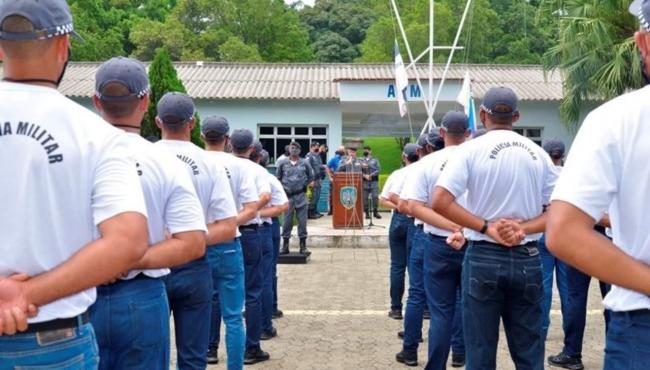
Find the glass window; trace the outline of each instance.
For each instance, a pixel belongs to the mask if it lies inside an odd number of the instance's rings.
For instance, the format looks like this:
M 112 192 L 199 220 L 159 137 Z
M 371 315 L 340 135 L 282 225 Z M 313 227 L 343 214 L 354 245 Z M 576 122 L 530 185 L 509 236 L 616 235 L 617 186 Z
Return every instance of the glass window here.
M 309 127 L 295 127 L 294 130 L 295 130 L 294 134 L 297 135 L 309 135 Z
M 322 144 L 328 144 L 328 126 L 305 126 L 307 125 L 296 126 L 260 124 L 258 130 L 259 137 L 260 141 L 264 147 L 270 154 L 272 162 L 276 162 L 278 157 L 284 154 L 284 147 L 293 141 L 299 142 L 302 147 L 302 155 L 304 156 L 309 150 L 310 143 L 315 142 Z
M 325 127 L 313 127 L 312 130 L 312 135 L 323 135 L 323 136 L 327 135 L 327 128 Z
M 517 128 L 513 131 L 530 139 L 537 144 L 541 146 L 542 144 L 543 128 Z
M 272 126 L 260 126 L 260 135 L 274 135 L 275 132 L 275 128 Z
M 292 134 L 292 128 L 290 127 L 277 127 L 277 133 L 278 135 L 282 135 L 291 136 Z

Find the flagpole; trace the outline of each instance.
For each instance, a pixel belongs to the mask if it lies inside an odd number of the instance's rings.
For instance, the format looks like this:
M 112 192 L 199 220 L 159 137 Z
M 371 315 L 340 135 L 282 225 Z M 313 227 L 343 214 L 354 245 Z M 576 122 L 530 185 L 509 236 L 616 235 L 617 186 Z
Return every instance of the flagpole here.
M 434 48 L 433 50 L 434 42 L 434 1 L 430 0 L 430 7 L 429 14 L 430 18 L 429 33 L 429 73 L 428 100 L 427 104 L 429 104 L 428 118 L 424 128 L 430 128 L 434 125 L 433 119 L 434 111 L 432 110 L 433 106 L 433 66 Z
M 457 32 L 454 40 L 453 47 L 451 51 L 443 73 L 441 80 L 435 99 L 434 103 L 430 112 L 434 112 L 437 107 L 443 86 L 446 80 L 446 77 L 455 53 L 455 49 L 458 44 L 466 19 L 468 13 L 471 6 L 472 0 L 467 0 L 466 8 L 465 9 Z
M 400 32 L 404 41 L 410 61 L 414 60 L 408 40 L 402 23 L 400 14 L 396 4 L 395 0 L 391 0 L 391 4 L 396 17 Z M 414 68 L 415 75 L 418 86 L 422 92 L 422 94 L 426 95 L 424 90 L 420 79 L 418 69 L 416 64 Z M 430 113 L 429 110 L 428 98 L 427 96 L 423 96 L 423 101 L 427 115 L 428 117 Z

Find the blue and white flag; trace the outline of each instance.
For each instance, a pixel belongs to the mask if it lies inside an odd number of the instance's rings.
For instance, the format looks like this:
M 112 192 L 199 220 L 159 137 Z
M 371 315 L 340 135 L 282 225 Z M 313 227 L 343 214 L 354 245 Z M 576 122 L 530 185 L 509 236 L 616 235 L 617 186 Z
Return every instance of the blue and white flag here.
M 477 130 L 476 123 L 476 111 L 475 104 L 471 87 L 471 80 L 470 75 L 468 70 L 466 72 L 461 90 L 457 98 L 457 102 L 464 107 L 464 112 L 469 117 L 468 127 L 473 134 Z
M 396 83 L 398 103 L 399 104 L 400 116 L 403 117 L 408 113 L 407 98 L 407 92 L 409 84 L 408 74 L 404 65 L 403 60 L 400 53 L 399 46 L 397 40 L 395 40 L 394 52 L 395 56 L 395 69 Z

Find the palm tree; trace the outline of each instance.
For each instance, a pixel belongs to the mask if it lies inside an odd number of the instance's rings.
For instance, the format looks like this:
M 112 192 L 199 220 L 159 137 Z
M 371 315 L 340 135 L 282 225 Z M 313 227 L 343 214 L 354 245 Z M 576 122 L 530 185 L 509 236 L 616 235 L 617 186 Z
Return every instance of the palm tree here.
M 576 129 L 579 125 L 581 114 L 588 103 L 611 99 L 629 90 L 643 86 L 639 55 L 633 40 L 633 34 L 638 28 L 638 20 L 627 11 L 631 0 L 541 0 L 540 17 L 556 17 L 558 30 L 558 43 L 548 49 L 543 58 L 543 65 L 547 72 L 558 70 L 564 75 L 564 98 L 560 107 L 561 117 L 569 129 Z

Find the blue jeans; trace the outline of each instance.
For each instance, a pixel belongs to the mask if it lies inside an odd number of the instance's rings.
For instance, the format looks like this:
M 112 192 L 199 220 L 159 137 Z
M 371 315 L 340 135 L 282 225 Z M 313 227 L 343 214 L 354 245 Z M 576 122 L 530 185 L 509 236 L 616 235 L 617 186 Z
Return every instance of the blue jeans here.
M 261 322 L 262 331 L 270 332 L 273 328 L 272 320 L 273 308 L 273 272 L 274 260 L 272 232 L 272 226 L 268 224 L 265 224 L 260 227 L 259 232 L 260 242 L 262 250 L 262 261 L 261 265 L 262 283 L 261 306 L 262 313 Z
M 618 370 L 622 369 L 631 370 L 637 370 L 648 369 L 648 359 L 650 359 L 650 310 L 639 310 L 628 312 L 612 312 L 610 326 L 606 338 L 604 370 Z
M 428 240 L 421 227 L 416 227 L 412 245 L 408 267 L 409 277 L 409 288 L 404 319 L 404 332 L 403 351 L 409 353 L 413 353 L 417 352 L 419 341 L 422 337 L 422 333 L 423 315 L 426 304 L 426 297 L 423 279 L 424 249 L 429 247 Z
M 277 266 L 279 254 L 280 245 L 281 237 L 281 225 L 277 217 L 273 219 L 272 229 L 273 251 L 273 263 L 272 267 L 273 287 L 273 312 L 277 312 L 278 308 L 277 271 Z
M 553 286 L 553 280 L 554 272 L 560 298 L 563 321 L 563 326 L 566 316 L 566 312 L 569 307 L 568 298 L 567 265 L 549 252 L 545 243 L 545 237 L 543 236 L 539 243 L 539 248 L 542 261 L 543 273 L 543 278 L 544 296 L 542 302 L 542 338 L 546 341 L 549 325 L 550 327 L 550 312 L 552 304 Z
M 396 211 L 392 215 L 389 231 L 389 236 L 390 256 L 391 260 L 390 265 L 390 286 L 391 310 L 403 310 L 402 301 L 405 290 L 405 277 L 407 262 L 407 240 L 409 224 L 414 222 L 406 216 Z
M 245 331 L 241 313 L 244 305 L 244 266 L 242 249 L 239 240 L 231 242 L 208 247 L 207 252 L 208 261 L 212 270 L 213 291 L 210 333 L 210 349 L 215 349 L 219 346 L 221 323 L 222 316 L 226 327 L 226 341 L 228 369 L 242 369 L 243 365 L 245 338 Z
M 253 350 L 260 349 L 261 323 L 261 315 L 262 311 L 261 300 L 263 275 L 262 274 L 262 248 L 258 231 L 257 229 L 241 229 L 241 241 L 244 258 L 245 276 L 245 307 L 246 313 L 245 317 L 246 323 L 246 348 Z
M 115 369 L 140 369 L 144 370 L 169 369 L 170 359 L 169 306 L 165 286 L 161 279 L 154 279 L 140 275 L 134 279 L 127 281 L 119 281 L 111 285 L 97 287 L 97 301 L 89 310 L 91 322 L 95 331 L 100 352 L 100 369 L 110 370 Z
M 91 324 L 86 324 L 74 329 L 73 338 L 57 340 L 49 344 L 41 342 L 37 339 L 37 334 L 19 334 L 11 336 L 0 336 L 0 369 L 11 369 L 24 367 L 26 369 L 59 369 L 74 370 L 97 369 L 99 358 L 98 350 L 94 332 Z
M 500 320 L 502 318 L 511 356 L 518 370 L 542 370 L 544 366 L 544 343 L 541 337 L 542 312 L 541 303 L 543 294 L 541 261 L 536 243 L 530 243 L 524 246 L 509 248 L 486 242 L 470 242 L 464 261 L 462 274 L 463 284 L 463 319 L 466 347 L 466 370 L 485 370 L 496 369 L 496 358 Z
M 563 314 L 563 324 L 565 335 L 563 352 L 570 356 L 574 357 L 581 358 L 584 334 L 586 323 L 587 304 L 589 287 L 591 281 L 591 277 L 572 267 L 567 265 L 566 270 L 568 289 L 568 301 L 567 308 Z M 610 286 L 600 281 L 600 290 L 603 297 L 609 292 Z M 606 331 L 609 324 L 610 311 L 606 310 L 604 312 Z
M 424 284 L 428 306 L 431 318 L 429 331 L 428 360 L 426 369 L 446 369 L 450 346 L 453 342 L 453 353 L 458 354 L 465 354 L 460 305 L 461 277 L 463 260 L 465 255 L 465 248 L 459 251 L 455 250 L 446 243 L 446 238 L 430 235 L 425 235 L 429 239 L 424 252 Z
M 175 340 L 177 351 L 177 365 L 179 369 L 205 369 L 207 365 L 207 355 L 206 350 L 209 344 L 211 304 L 213 291 L 211 270 L 206 256 L 180 267 L 173 269 L 171 273 L 164 278 L 171 312 L 174 318 L 175 330 Z

